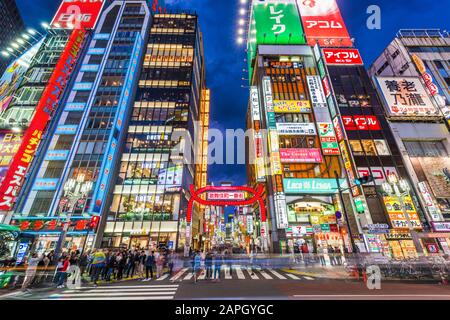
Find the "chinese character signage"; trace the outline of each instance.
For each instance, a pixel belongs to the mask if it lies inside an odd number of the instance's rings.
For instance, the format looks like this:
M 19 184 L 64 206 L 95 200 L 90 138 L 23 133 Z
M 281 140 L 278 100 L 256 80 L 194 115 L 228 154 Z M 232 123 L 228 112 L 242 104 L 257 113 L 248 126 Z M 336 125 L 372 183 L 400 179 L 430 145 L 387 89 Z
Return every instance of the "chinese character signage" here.
M 325 61 L 327 65 L 364 65 L 360 54 L 357 49 L 348 49 L 342 48 L 344 49 L 323 49 L 323 54 Z
M 345 129 L 351 131 L 357 130 L 361 130 L 365 131 L 368 130 L 373 131 L 377 131 L 381 130 L 378 119 L 376 116 L 360 116 L 356 115 L 358 116 L 342 116 L 342 121 L 343 119 Z
M 340 155 L 339 147 L 335 132 L 333 128 L 333 124 L 331 122 L 329 123 L 317 122 L 317 125 L 319 129 L 319 134 L 321 142 L 322 150 L 325 156 L 326 155 Z
M 335 0 L 297 0 L 297 2 L 304 28 L 308 45 L 313 46 L 317 44 L 323 47 L 352 47 L 353 45 L 338 6 Z
M 10 224 L 17 227 L 23 232 L 38 232 L 42 233 L 49 232 L 61 232 L 64 228 L 67 223 L 65 219 L 63 220 L 55 218 L 41 218 L 37 219 L 13 219 Z M 90 219 L 76 219 L 72 218 L 69 224 L 68 229 L 69 232 L 81 232 L 92 231 L 92 228 L 90 226 Z
M 280 155 L 282 163 L 323 163 L 323 158 L 319 148 L 292 148 L 290 149 L 280 149 Z
M 243 192 L 208 192 L 207 195 L 207 199 L 210 200 L 245 200 L 245 193 Z
M 17 153 L 22 141 L 23 136 L 21 133 L 5 132 L 0 132 L 0 183 L 2 182 L 5 176 L 9 166 L 15 155 Z
M 2 184 L 0 188 L 0 211 L 7 211 L 11 210 L 15 200 L 18 195 L 28 169 L 34 156 L 45 129 L 52 116 L 54 111 L 58 106 L 60 96 L 65 89 L 73 67 L 75 63 L 83 42 L 85 35 L 85 31 L 77 29 L 72 32 L 49 81 L 37 105 L 35 114 L 23 138 L 23 142 L 14 158 Z
M 275 208 L 277 219 L 277 228 L 280 229 L 284 229 L 288 228 L 289 224 L 288 217 L 286 200 L 286 196 L 284 195 L 275 195 L 274 198 L 275 204 Z
M 256 37 L 256 44 L 275 44 L 280 45 L 293 44 L 305 44 L 305 41 L 302 26 L 296 5 L 294 0 L 265 0 L 254 3 L 253 12 L 255 24 L 256 35 L 250 35 Z
M 276 126 L 277 126 L 277 130 L 279 135 L 317 135 L 316 129 L 314 123 L 277 123 Z
M 51 24 L 52 28 L 73 29 L 93 29 L 101 12 L 105 0 L 64 0 L 61 4 Z
M 407 219 L 405 216 L 405 210 L 408 215 L 412 225 L 414 229 L 422 230 L 422 226 L 411 197 L 409 196 L 403 197 L 404 208 L 402 208 L 401 202 L 398 197 L 384 197 L 384 201 L 385 205 L 387 211 L 392 225 L 394 229 L 409 229 Z
M 274 112 L 279 113 L 307 113 L 311 112 L 311 105 L 309 101 L 305 100 L 275 100 L 273 101 L 274 105 Z
M 319 76 L 307 76 L 307 81 L 311 98 L 312 103 L 314 108 L 323 107 L 327 107 L 327 102 L 325 94 L 322 86 L 322 82 Z
M 413 117 L 438 116 L 439 112 L 435 107 L 432 102 L 419 78 L 413 77 L 407 77 L 403 78 L 397 77 L 376 77 L 377 82 L 385 101 L 389 116 L 394 117 Z

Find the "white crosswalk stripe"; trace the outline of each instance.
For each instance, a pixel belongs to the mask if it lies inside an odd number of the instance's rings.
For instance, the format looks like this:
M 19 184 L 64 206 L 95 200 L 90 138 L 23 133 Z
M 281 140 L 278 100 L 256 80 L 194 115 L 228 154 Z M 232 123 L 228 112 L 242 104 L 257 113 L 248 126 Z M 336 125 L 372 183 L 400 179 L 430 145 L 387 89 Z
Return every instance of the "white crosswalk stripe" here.
M 251 278 L 251 279 L 255 280 L 259 280 L 259 278 L 256 273 L 254 269 L 250 268 L 248 269 L 247 270 L 247 271 L 249 274 Z
M 170 279 L 172 281 L 178 280 L 188 269 L 189 268 L 184 268 L 180 270 L 175 276 Z
M 188 273 L 183 280 L 188 280 L 192 279 L 194 274 L 192 273 L 194 272 L 190 271 Z
M 232 279 L 231 270 L 229 266 L 224 266 L 223 270 L 224 268 L 224 272 L 225 278 L 226 280 L 230 280 Z
M 265 279 L 269 280 L 273 280 L 273 278 L 267 273 L 263 270 L 260 270 L 259 272 Z
M 53 294 L 42 300 L 169 300 L 173 299 L 178 289 L 179 285 L 137 285 L 133 286 L 104 286 L 93 288 L 91 287 L 81 288 L 77 290 L 66 290 L 56 294 Z
M 156 280 L 157 281 L 162 281 L 169 277 L 169 274 L 165 274 L 161 276 L 161 277 Z
M 235 269 L 236 273 L 238 277 L 238 279 L 242 280 L 245 279 L 245 276 L 240 266 L 236 266 Z
M 288 273 L 285 274 L 292 279 L 296 280 L 300 280 L 300 278 L 292 274 Z
M 272 269 L 268 270 L 273 274 L 279 279 L 284 280 L 288 279 L 276 271 Z

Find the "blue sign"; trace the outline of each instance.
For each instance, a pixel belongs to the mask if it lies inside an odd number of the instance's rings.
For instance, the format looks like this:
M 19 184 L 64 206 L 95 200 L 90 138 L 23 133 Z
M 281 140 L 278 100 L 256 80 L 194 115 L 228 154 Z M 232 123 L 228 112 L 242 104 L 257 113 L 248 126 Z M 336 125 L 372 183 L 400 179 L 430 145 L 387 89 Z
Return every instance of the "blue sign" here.
M 105 48 L 91 48 L 89 49 L 87 54 L 90 55 L 101 55 L 105 54 Z
M 78 91 L 91 91 L 93 87 L 93 83 L 81 82 L 83 83 L 78 83 L 74 84 L 73 89 L 71 90 Z
M 70 102 L 72 103 L 67 103 L 65 107 L 64 111 L 70 112 L 75 111 L 84 111 L 85 107 L 86 107 L 86 103 L 80 103 Z
M 83 64 L 80 71 L 83 72 L 98 72 L 99 70 L 99 66 L 97 63 L 96 65 L 92 64 L 85 64 L 84 66 Z
M 72 135 L 76 134 L 78 127 L 77 125 L 61 125 L 57 127 L 55 134 L 60 135 Z
M 102 210 L 104 206 L 108 187 L 111 183 L 112 173 L 111 175 L 112 166 L 114 163 L 117 156 L 118 150 L 119 137 L 122 130 L 125 118 L 126 112 L 129 106 L 130 102 L 131 93 L 138 68 L 138 64 L 140 60 L 140 55 L 142 44 L 142 39 L 139 33 L 137 35 L 131 55 L 131 61 L 129 65 L 120 97 L 118 107 L 114 121 L 116 130 L 111 130 L 106 152 L 104 155 L 100 172 L 93 195 L 93 204 L 90 210 L 90 214 L 101 214 Z M 114 136 L 115 131 L 120 132 L 116 139 Z
M 29 245 L 28 242 L 22 242 L 24 243 L 20 243 L 19 245 L 16 262 L 16 265 L 18 265 L 22 263 L 24 259 Z
M 48 161 L 63 161 L 67 160 L 69 154 L 69 150 L 49 150 L 46 155 L 45 160 Z
M 108 33 L 98 33 L 94 35 L 93 39 L 96 40 L 109 40 L 110 36 L 110 34 Z
M 52 191 L 56 190 L 59 180 L 60 179 L 39 178 L 41 179 L 36 179 L 33 186 L 33 190 L 40 191 Z
M 174 241 L 169 241 L 168 244 L 168 248 L 169 250 L 173 250 L 174 248 Z

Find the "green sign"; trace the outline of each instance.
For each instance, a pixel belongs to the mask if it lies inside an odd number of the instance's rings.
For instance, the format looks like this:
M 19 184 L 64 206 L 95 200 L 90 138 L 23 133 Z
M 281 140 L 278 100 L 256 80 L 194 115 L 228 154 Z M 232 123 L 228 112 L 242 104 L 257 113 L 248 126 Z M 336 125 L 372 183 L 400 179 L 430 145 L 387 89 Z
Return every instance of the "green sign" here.
M 318 63 L 319 75 L 321 76 L 322 80 L 326 75 L 324 64 L 322 59 L 321 60 L 320 59 Z
M 322 142 L 322 149 L 339 149 L 339 146 L 337 142 Z
M 357 212 L 360 213 L 364 213 L 365 211 L 365 206 L 363 202 L 360 198 L 355 198 L 354 201 L 356 209 Z
M 335 194 L 338 190 L 336 179 L 300 179 L 288 178 L 283 180 L 284 190 L 286 194 Z M 340 179 L 341 188 L 345 188 L 347 184 L 344 179 Z
M 253 8 L 255 23 L 256 35 L 249 35 L 253 38 L 256 36 L 256 44 L 279 44 L 283 45 L 288 44 L 306 44 L 303 30 L 297 8 L 295 3 L 266 3 L 264 4 L 255 4 Z
M 268 117 L 268 124 L 270 129 L 277 129 L 276 123 L 276 119 L 275 114 L 274 112 L 269 112 L 267 113 Z
M 331 231 L 330 226 L 329 224 L 322 224 L 320 225 L 321 227 L 322 232 L 326 232 L 327 233 Z

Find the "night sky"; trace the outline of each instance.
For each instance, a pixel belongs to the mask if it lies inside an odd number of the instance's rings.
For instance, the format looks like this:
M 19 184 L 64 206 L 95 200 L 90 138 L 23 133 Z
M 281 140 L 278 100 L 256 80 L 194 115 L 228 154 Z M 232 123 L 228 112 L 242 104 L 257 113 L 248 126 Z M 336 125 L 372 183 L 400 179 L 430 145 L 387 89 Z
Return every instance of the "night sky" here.
M 166 0 L 169 8 L 184 9 L 198 13 L 200 18 L 200 25 L 203 33 L 206 59 L 207 85 L 212 90 L 211 121 L 211 127 L 225 129 L 245 128 L 245 119 L 248 95 L 248 89 L 240 87 L 247 84 L 243 70 L 246 66 L 245 61 L 245 46 L 236 44 L 239 0 Z M 345 21 L 352 37 L 356 39 L 355 45 L 360 50 L 367 67 L 373 62 L 401 28 L 439 28 L 445 30 L 450 30 L 450 0 L 347 0 L 338 0 Z M 40 23 L 50 21 L 58 6 L 60 0 L 16 0 L 21 10 L 25 23 L 29 26 L 40 29 Z M 210 169 L 210 180 L 217 184 L 223 181 L 230 181 L 236 184 L 246 184 L 245 166 L 221 165 L 212 165 Z M 366 10 L 369 5 L 380 5 L 382 21 L 381 30 L 369 30 L 366 26 L 367 15 Z

